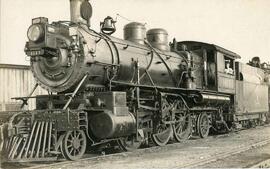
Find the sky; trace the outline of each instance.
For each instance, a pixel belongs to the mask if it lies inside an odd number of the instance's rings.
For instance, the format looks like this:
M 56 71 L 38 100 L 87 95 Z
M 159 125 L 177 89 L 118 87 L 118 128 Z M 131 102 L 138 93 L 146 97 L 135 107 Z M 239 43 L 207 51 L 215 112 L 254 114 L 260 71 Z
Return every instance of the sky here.
M 242 56 L 241 62 L 246 62 L 255 56 L 261 57 L 261 61 L 270 62 L 270 0 L 166 0 L 89 0 L 93 7 L 93 15 L 91 21 L 92 29 L 100 30 L 99 24 L 108 15 L 114 18 L 119 14 L 127 19 L 118 16 L 116 25 L 117 31 L 112 35 L 121 38 L 123 38 L 123 26 L 131 21 L 136 21 L 146 23 L 147 29 L 154 28 L 163 28 L 168 30 L 170 42 L 175 37 L 178 41 L 191 40 L 217 44 Z M 27 40 L 27 30 L 31 23 L 31 19 L 40 16 L 48 17 L 50 21 L 69 20 L 69 0 L 0 0 L 0 63 L 17 64 L 29 64 L 29 60 L 24 53 L 24 47 Z

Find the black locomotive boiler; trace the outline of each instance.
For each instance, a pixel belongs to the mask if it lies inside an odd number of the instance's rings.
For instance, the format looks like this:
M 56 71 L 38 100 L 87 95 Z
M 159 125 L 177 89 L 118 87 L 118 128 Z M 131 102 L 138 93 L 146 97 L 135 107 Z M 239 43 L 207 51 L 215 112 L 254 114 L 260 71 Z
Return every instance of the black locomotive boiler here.
M 174 39 L 169 45 L 167 31 L 161 28 L 146 30 L 144 24 L 134 22 L 127 24 L 124 28 L 124 39 L 116 38 L 110 35 L 115 31 L 115 21 L 110 17 L 105 18 L 101 25 L 101 32 L 96 32 L 90 28 L 90 19 L 92 15 L 92 8 L 88 0 L 70 0 L 71 14 L 71 21 L 61 21 L 49 23 L 47 18 L 41 17 L 33 19 L 27 33 L 29 41 L 25 44 L 25 52 L 31 59 L 31 69 L 36 80 L 37 84 L 33 90 L 39 85 L 48 91 L 48 95 L 36 96 L 36 110 L 23 110 L 12 117 L 6 127 L 5 154 L 10 161 L 31 161 L 55 159 L 61 155 L 70 160 L 75 160 L 81 158 L 85 151 L 100 145 L 113 146 L 117 145 L 122 149 L 127 151 L 139 148 L 142 144 L 147 145 L 154 143 L 159 146 L 164 146 L 171 140 L 177 142 L 188 139 L 193 135 L 197 135 L 202 138 L 207 137 L 210 131 L 219 132 L 228 132 L 233 128 L 265 122 L 269 111 L 268 93 L 269 87 L 265 80 L 266 76 L 262 69 L 253 67 L 236 61 L 240 56 L 216 45 L 190 41 L 178 42 Z M 23 100 L 23 107 L 31 97 L 16 98 Z

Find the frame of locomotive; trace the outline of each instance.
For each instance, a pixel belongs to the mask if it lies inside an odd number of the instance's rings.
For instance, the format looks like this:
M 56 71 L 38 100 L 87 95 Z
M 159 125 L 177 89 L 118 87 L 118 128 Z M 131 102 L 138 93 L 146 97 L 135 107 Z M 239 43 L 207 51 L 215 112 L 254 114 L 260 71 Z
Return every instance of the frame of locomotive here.
M 61 21 L 49 24 L 47 18 L 39 18 L 33 19 L 33 25 L 44 28 L 44 37 L 39 41 L 27 41 L 25 52 L 31 59 L 32 71 L 37 80 L 37 84 L 28 97 L 14 98 L 23 101 L 22 109 L 27 103 L 28 99 L 35 98 L 37 109 L 32 111 L 24 110 L 20 113 L 14 115 L 6 126 L 5 154 L 10 161 L 26 161 L 53 160 L 61 155 L 70 160 L 80 159 L 87 149 L 102 146 L 106 147 L 118 145 L 122 150 L 130 151 L 143 146 L 155 145 L 164 146 L 170 141 L 180 142 L 188 139 L 193 135 L 197 135 L 204 139 L 211 132 L 228 132 L 235 128 L 265 123 L 269 109 L 268 95 L 269 87 L 264 81 L 265 74 L 261 69 L 249 66 L 236 61 L 240 56 L 230 51 L 215 45 L 200 42 L 188 41 L 178 42 L 174 40 L 168 47 L 166 30 L 158 29 L 148 31 L 149 38 L 130 37 L 130 29 L 145 31 L 144 25 L 137 23 L 131 23 L 125 27 L 125 40 L 118 39 L 108 35 L 115 31 L 114 21 L 108 16 L 101 25 L 102 33 L 98 33 L 88 28 L 88 21 L 91 16 L 91 5 L 86 0 L 71 0 L 71 22 Z M 71 77 L 70 83 L 54 88 L 51 82 L 56 81 L 66 75 Z M 47 89 L 49 94 L 35 97 L 31 96 L 38 85 Z M 65 66 L 56 67 L 60 73 L 51 68 L 56 64 L 55 58 L 64 57 L 67 51 L 70 52 L 64 60 Z M 242 98 L 249 97 L 257 99 L 257 107 L 249 107 L 250 102 L 244 102 Z M 106 50 L 109 50 L 110 61 L 95 60 L 102 54 L 106 55 Z M 233 73 L 229 74 L 224 72 L 226 60 L 230 62 Z M 156 43 L 150 39 L 156 36 L 164 41 Z M 253 88 L 257 91 L 246 94 L 246 88 Z M 147 65 L 138 57 L 148 58 Z M 69 33 L 80 30 L 80 35 Z M 85 55 L 88 55 L 95 59 L 87 59 Z M 256 78 L 251 81 L 248 76 Z M 73 60 L 73 56 L 77 56 L 77 60 Z M 66 40 L 69 35 L 72 40 Z M 91 41 L 90 36 L 96 37 Z M 85 58 L 81 59 L 82 54 Z M 36 65 L 41 63 L 45 65 Z

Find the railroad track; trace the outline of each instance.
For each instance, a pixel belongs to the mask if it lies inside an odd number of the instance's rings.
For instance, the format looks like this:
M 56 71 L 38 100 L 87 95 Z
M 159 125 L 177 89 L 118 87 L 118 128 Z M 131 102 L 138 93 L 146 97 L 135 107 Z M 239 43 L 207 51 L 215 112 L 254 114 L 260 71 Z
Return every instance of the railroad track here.
M 194 142 L 195 144 L 199 143 L 202 139 L 196 139 L 194 140 L 190 140 L 186 141 L 186 143 L 180 143 L 170 144 L 164 147 L 153 147 L 141 149 L 139 149 L 134 152 L 124 152 L 113 154 L 101 155 L 103 154 L 97 155 L 93 155 L 90 157 L 85 157 L 82 159 L 78 161 L 59 161 L 54 163 L 50 163 L 42 164 L 31 163 L 27 166 L 23 166 L 23 168 L 31 169 L 44 168 L 61 168 L 62 166 L 69 165 L 75 165 L 79 163 L 82 163 L 86 161 L 100 161 L 117 158 L 125 158 L 133 155 L 140 154 L 150 153 L 162 151 L 167 151 L 167 149 L 172 149 L 177 148 L 181 151 L 181 146 L 185 147 L 187 143 Z M 227 151 L 221 151 L 223 152 L 217 154 L 213 157 L 206 158 L 192 161 L 193 162 L 186 163 L 177 167 L 177 168 L 181 167 L 182 168 L 188 168 L 201 166 L 205 164 L 213 162 L 227 157 L 233 155 L 243 152 L 244 152 L 250 149 L 260 147 L 270 143 L 270 138 L 262 140 L 253 143 L 247 146 L 246 145 L 238 147 L 238 148 L 233 150 Z M 208 137 L 213 140 L 217 137 L 227 137 L 225 136 L 229 134 L 223 134 L 225 135 L 212 136 Z M 15 168 L 19 168 L 16 166 L 12 167 Z
M 248 146 L 243 146 L 238 149 L 232 151 L 228 151 L 217 154 L 213 157 L 207 158 L 209 159 L 204 159 L 200 160 L 187 164 L 186 164 L 182 166 L 176 167 L 179 168 L 192 168 L 204 165 L 205 164 L 209 163 L 226 158 L 226 157 L 237 154 L 243 152 L 244 152 L 253 148 L 255 148 L 263 146 L 270 143 L 270 137 L 269 139 L 252 144 Z M 258 168 L 256 167 L 250 167 L 253 168 Z M 255 166 L 257 166 L 256 164 Z
M 263 146 L 270 143 L 270 137 L 269 139 L 252 144 L 248 146 L 246 146 L 240 147 L 240 148 L 233 151 L 228 151 L 217 154 L 215 157 L 210 157 L 212 158 L 198 160 L 181 166 L 176 167 L 175 169 L 178 168 L 192 168 L 196 167 L 209 163 L 216 161 L 220 159 L 246 151 L 250 149 L 258 147 Z M 113 154 L 105 155 L 100 155 L 95 157 L 85 158 L 84 158 L 80 160 L 79 161 L 96 160 L 98 159 L 100 161 L 104 160 L 104 159 L 113 157 L 114 156 L 121 157 L 125 157 L 134 152 L 124 152 L 122 153 Z M 64 165 L 76 163 L 78 163 L 78 161 L 65 161 L 64 162 L 60 162 L 47 165 L 39 165 L 31 167 L 26 168 L 28 169 L 49 168 L 59 168 Z M 152 148 L 141 149 L 136 151 L 146 152 L 150 150 L 151 151 L 156 151 L 152 149 L 162 149 L 162 147 L 150 147 Z M 254 165 L 254 167 L 269 165 L 270 164 L 270 160 L 266 160 L 268 161 L 264 161 L 259 164 Z

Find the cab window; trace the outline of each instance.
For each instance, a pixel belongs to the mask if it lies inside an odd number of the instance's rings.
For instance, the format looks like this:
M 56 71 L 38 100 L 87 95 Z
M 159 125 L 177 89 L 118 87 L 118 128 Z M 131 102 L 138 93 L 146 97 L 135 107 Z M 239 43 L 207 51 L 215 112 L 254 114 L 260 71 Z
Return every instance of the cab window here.
M 224 56 L 224 60 L 225 64 L 224 62 L 225 67 L 224 68 L 224 72 L 227 74 L 233 75 L 234 73 L 234 64 L 233 59 L 230 58 L 226 56 Z

